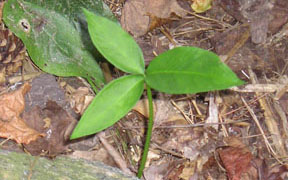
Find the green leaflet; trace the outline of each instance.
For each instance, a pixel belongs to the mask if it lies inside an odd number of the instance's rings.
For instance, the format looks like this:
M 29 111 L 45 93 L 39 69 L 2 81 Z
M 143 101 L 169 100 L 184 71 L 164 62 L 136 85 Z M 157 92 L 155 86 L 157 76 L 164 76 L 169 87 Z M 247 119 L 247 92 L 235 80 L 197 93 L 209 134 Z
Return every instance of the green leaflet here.
M 80 137 L 88 135 L 93 134 L 113 125 L 130 111 L 142 95 L 144 87 L 144 77 L 141 75 L 128 75 L 114 80 L 107 85 L 98 93 L 84 113 L 81 118 L 79 122 L 71 135 L 70 139 L 74 139 Z
M 217 55 L 209 51 L 194 47 L 179 47 L 168 51 L 161 54 L 152 61 L 146 71 L 146 81 L 148 85 L 152 88 L 166 93 L 175 94 L 181 94 L 203 92 L 214 90 L 219 90 L 228 88 L 232 86 L 242 85 L 244 82 L 239 79 L 228 66 L 221 62 Z
M 72 1 L 60 0 L 56 1 L 48 0 L 44 1 L 40 0 L 9 0 L 5 4 L 3 11 L 3 18 L 5 23 L 9 28 L 13 32 L 23 41 L 31 58 L 38 67 L 44 71 L 60 76 L 80 76 L 92 80 L 97 86 L 101 86 L 104 82 L 102 72 L 95 60 L 97 52 L 93 47 L 91 41 L 88 37 L 87 27 L 85 28 L 84 16 L 80 7 L 89 7 L 100 14 L 108 14 L 100 0 L 93 1 L 87 0 L 76 0 Z
M 89 33 L 93 43 L 102 55 L 112 64 L 123 71 L 130 73 L 144 74 L 144 60 L 142 52 L 140 48 L 133 38 L 121 28 L 118 24 L 103 17 L 95 15 L 95 14 L 84 9 L 84 13 L 87 19 Z

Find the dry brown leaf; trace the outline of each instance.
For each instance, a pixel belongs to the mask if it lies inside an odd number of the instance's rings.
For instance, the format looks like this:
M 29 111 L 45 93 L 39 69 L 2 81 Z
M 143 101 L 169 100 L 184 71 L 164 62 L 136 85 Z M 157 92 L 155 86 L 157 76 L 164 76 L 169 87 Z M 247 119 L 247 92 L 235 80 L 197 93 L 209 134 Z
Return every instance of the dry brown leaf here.
M 177 121 L 186 122 L 183 116 L 180 114 L 176 112 L 170 102 L 166 99 L 162 100 L 158 99 L 153 101 L 154 120 L 154 127 L 156 127 L 164 123 Z M 141 99 L 143 100 L 139 100 L 135 106 L 134 105 L 133 109 L 147 118 L 149 117 L 149 110 L 148 99 Z
M 128 0 L 125 4 L 122 10 L 121 23 L 122 27 L 127 31 L 131 33 L 135 36 L 139 36 L 143 35 L 154 28 L 162 24 L 167 21 L 162 19 L 168 19 L 174 14 L 175 14 L 181 17 L 187 13 L 179 5 L 176 0 L 156 0 L 158 1 L 150 0 Z
M 121 23 L 122 27 L 128 32 L 132 33 L 135 36 L 139 36 L 143 35 L 148 31 L 150 22 L 148 14 L 146 14 L 146 12 L 145 5 L 143 0 L 138 0 L 140 1 L 127 1 L 124 6 L 122 10 Z
M 185 15 L 186 13 L 179 5 L 177 1 L 178 0 L 156 0 L 158 1 L 152 0 L 145 0 L 144 3 L 145 1 L 146 12 L 150 14 L 159 18 L 167 18 L 171 17 L 171 14 L 174 13 L 179 16 L 181 17 Z
M 34 107 L 30 112 L 23 114 L 23 118 L 29 126 L 44 134 L 46 134 L 45 138 L 39 138 L 35 141 L 34 141 L 29 144 L 23 146 L 33 155 L 38 155 L 44 152 L 49 156 L 54 156 L 67 151 L 67 141 L 77 121 L 63 109 L 54 101 L 48 101 L 45 108 L 43 110 L 38 106 Z
M 39 137 L 44 135 L 29 127 L 19 116 L 23 111 L 25 106 L 24 97 L 24 96 L 30 89 L 30 85 L 26 82 L 21 88 L 15 91 L 4 94 L 0 97 L 0 137 L 2 137 L 12 139 L 19 143 L 29 144 L 30 142 L 35 140 Z
M 226 148 L 218 151 L 220 157 L 223 163 L 228 175 L 229 179 L 234 180 L 240 180 L 242 174 L 248 172 L 251 166 L 252 156 L 251 152 L 249 150 L 239 139 L 235 138 L 229 138 L 228 141 L 229 147 Z

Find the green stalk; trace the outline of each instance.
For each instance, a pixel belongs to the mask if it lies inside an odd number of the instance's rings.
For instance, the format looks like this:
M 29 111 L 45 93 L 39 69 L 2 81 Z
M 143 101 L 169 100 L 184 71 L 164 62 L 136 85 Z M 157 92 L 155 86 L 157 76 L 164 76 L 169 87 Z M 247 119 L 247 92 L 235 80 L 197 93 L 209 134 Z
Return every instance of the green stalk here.
M 96 95 L 99 91 L 93 82 L 90 78 L 87 78 L 88 83 L 90 84 L 92 89 L 93 89 L 93 90 Z
M 146 162 L 149 149 L 150 143 L 152 132 L 154 117 L 153 107 L 153 103 L 151 89 L 146 83 L 147 92 L 149 107 L 149 118 L 147 131 L 145 143 L 144 148 L 140 165 L 138 172 L 137 177 L 140 178 L 142 177 L 143 171 L 145 167 Z

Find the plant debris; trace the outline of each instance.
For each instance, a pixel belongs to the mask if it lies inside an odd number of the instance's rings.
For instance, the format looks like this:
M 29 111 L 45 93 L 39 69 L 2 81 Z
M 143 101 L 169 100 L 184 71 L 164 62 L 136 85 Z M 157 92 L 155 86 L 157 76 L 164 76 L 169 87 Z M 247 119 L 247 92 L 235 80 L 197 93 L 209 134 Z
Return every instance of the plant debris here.
M 28 126 L 25 122 L 20 116 L 20 115 L 24 110 L 25 103 L 24 100 L 24 96 L 30 89 L 30 85 L 26 82 L 21 88 L 15 91 L 1 95 L 0 98 L 0 137 L 2 137 L 14 140 L 18 143 L 28 144 L 33 141 L 34 141 L 42 136 L 46 135 Z
M 121 26 L 134 36 L 143 51 L 146 66 L 156 56 L 169 49 L 179 46 L 194 46 L 213 51 L 243 80 L 247 81 L 245 85 L 218 92 L 164 96 L 160 93 L 153 92 L 155 113 L 156 118 L 144 176 L 147 180 L 152 179 L 190 180 L 203 179 L 222 179 L 245 180 L 251 179 L 270 180 L 283 180 L 288 178 L 288 140 L 288 85 L 287 81 L 288 71 L 288 0 L 215 0 L 211 5 L 209 0 L 162 0 L 158 1 L 148 0 L 104 0 L 113 12 L 121 21 Z M 26 112 L 22 114 L 24 106 L 23 94 L 27 93 L 30 85 L 26 84 L 18 90 L 6 93 L 18 84 L 3 84 L 0 90 L 0 136 L 6 139 L 1 142 L 0 147 L 13 147 L 12 142 L 21 143 L 27 151 L 34 155 L 42 155 L 53 157 L 64 153 L 71 157 L 101 161 L 112 166 L 128 168 L 132 172 L 137 172 L 144 144 L 148 113 L 147 100 L 145 94 L 129 114 L 100 136 L 90 136 L 74 141 L 68 139 L 71 128 L 87 106 L 93 95 L 88 84 L 76 78 L 56 78 L 51 75 L 40 75 L 30 83 L 32 87 L 26 98 Z M 119 70 L 107 65 L 110 81 L 124 74 Z M 10 38 L 15 42 L 14 37 L 6 28 L 2 33 L 0 44 Z M 206 3 L 206 7 L 193 10 L 197 2 Z M 6 69 L 0 78 L 6 82 L 7 74 Z M 27 72 L 25 68 L 20 76 L 25 76 Z M 116 157 L 121 159 L 121 163 L 117 162 Z M 21 54 L 19 49 L 15 55 Z M 21 45 L 17 40 L 17 47 Z M 14 130 L 20 127 L 21 131 Z M 9 131 L 3 127 L 9 127 Z

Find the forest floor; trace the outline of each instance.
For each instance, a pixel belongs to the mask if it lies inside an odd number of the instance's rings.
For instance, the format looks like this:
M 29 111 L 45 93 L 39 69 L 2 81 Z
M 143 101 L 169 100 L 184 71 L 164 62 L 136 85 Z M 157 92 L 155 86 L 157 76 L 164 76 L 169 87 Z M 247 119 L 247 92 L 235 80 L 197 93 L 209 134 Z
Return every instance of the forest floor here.
M 179 46 L 195 46 L 215 52 L 246 84 L 242 86 L 214 92 L 182 95 L 169 95 L 153 92 L 155 111 L 155 122 L 148 159 L 143 178 L 147 180 L 198 180 L 207 179 L 223 180 L 227 179 L 240 180 L 256 179 L 267 180 L 288 179 L 288 92 L 288 2 L 284 0 L 232 1 L 228 0 L 214 1 L 211 8 L 201 13 L 196 13 L 191 7 L 193 2 L 188 0 L 141 0 L 137 1 L 129 0 L 106 0 L 107 5 L 119 20 L 123 28 L 131 34 L 143 50 L 146 66 L 157 55 L 169 49 Z M 68 137 L 63 130 L 70 125 L 74 126 L 76 122 L 71 120 L 71 116 L 78 119 L 94 96 L 88 84 L 80 78 L 67 78 L 57 77 L 40 72 L 33 64 L 25 52 L 20 49 L 17 53 L 22 53 L 25 59 L 22 63 L 13 62 L 5 63 L 5 75 L 3 68 L 0 72 L 0 82 L 4 83 L 0 89 L 0 95 L 4 94 L 12 89 L 18 89 L 18 83 L 24 76 L 22 72 L 12 73 L 14 69 L 23 69 L 32 71 L 33 77 L 30 81 L 31 89 L 25 97 L 26 104 L 38 105 L 36 109 L 31 106 L 25 106 L 25 113 L 20 117 L 24 119 L 44 119 L 43 123 L 48 126 L 52 122 L 51 128 L 55 135 L 48 141 L 34 142 L 24 145 L 20 145 L 11 140 L 1 139 L 1 148 L 15 151 L 25 151 L 35 155 L 41 155 L 53 157 L 63 153 L 70 157 L 101 161 L 109 165 L 117 167 L 129 173 L 136 173 L 142 153 L 148 116 L 147 109 L 147 100 L 145 94 L 129 114 L 123 118 L 113 126 L 98 134 L 77 140 L 67 142 Z M 106 78 L 111 80 L 121 76 L 122 72 L 104 62 L 100 65 L 106 73 Z M 12 38 L 14 43 L 19 43 L 17 39 L 3 26 L 0 33 L 2 38 Z M 29 89 L 23 88 L 17 94 L 22 94 Z M 52 120 L 62 122 L 53 125 Z M 0 68 L 4 64 L 0 60 Z M 10 98 L 17 96 L 10 94 Z

